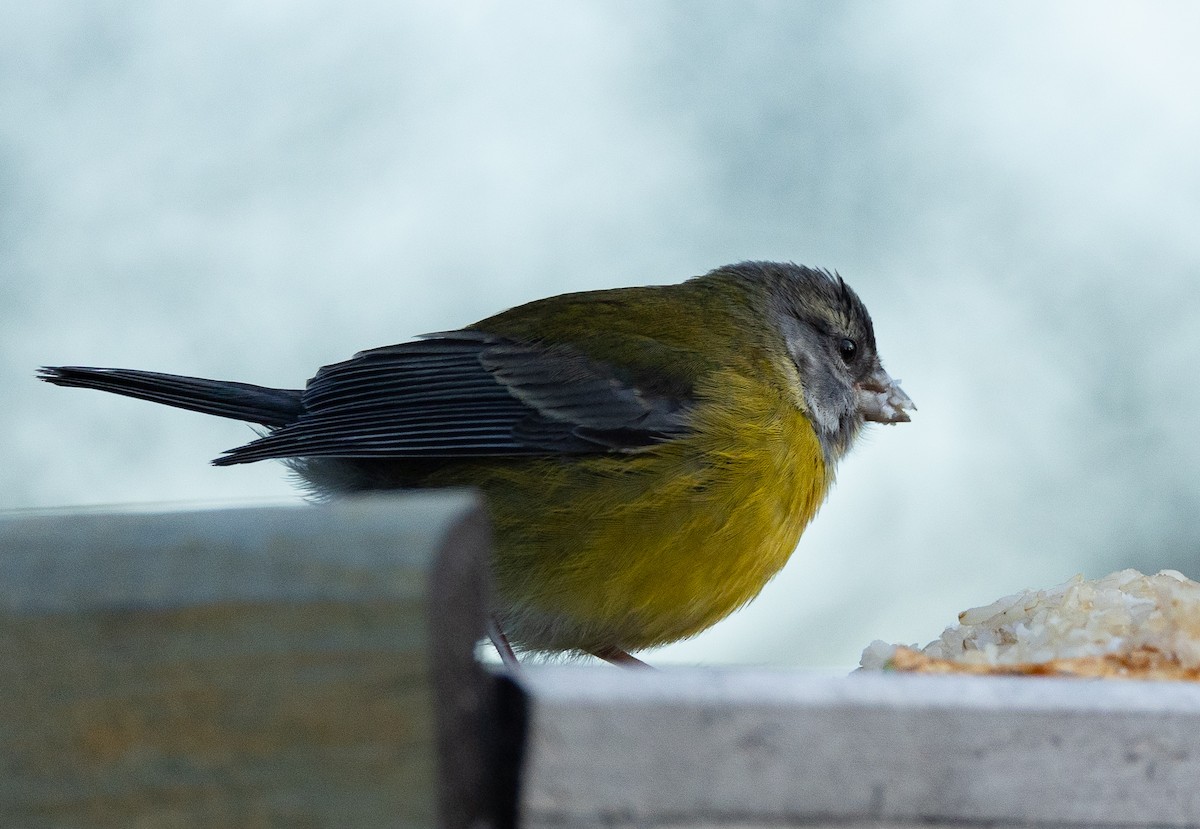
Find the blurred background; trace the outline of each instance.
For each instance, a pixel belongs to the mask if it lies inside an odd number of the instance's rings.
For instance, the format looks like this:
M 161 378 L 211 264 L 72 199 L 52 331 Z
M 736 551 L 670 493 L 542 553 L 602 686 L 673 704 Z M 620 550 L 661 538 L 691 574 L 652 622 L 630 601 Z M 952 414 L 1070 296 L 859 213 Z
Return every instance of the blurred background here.
M 214 470 L 207 460 L 254 435 L 242 424 L 34 381 L 39 364 L 116 365 L 298 388 L 321 365 L 422 332 L 454 328 L 526 300 L 564 291 L 677 281 L 741 259 L 782 259 L 839 270 L 872 310 L 884 363 L 921 408 L 911 424 L 874 428 L 840 470 L 839 483 L 788 566 L 750 607 L 698 638 L 649 655 L 651 662 L 757 663 L 850 668 L 871 639 L 926 643 L 963 610 L 1017 590 L 1125 568 L 1174 568 L 1199 579 L 1200 246 L 1200 6 L 1191 3 L 709 2 L 514 2 L 74 3 L 0 2 L 0 508 L 299 500 L 278 463 Z

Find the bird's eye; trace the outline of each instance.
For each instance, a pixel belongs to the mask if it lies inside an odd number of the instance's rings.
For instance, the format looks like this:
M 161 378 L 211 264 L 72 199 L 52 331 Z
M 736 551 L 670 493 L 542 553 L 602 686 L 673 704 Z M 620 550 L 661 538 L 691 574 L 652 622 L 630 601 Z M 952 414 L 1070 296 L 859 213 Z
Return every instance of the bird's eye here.
M 858 351 L 858 345 L 855 340 L 845 337 L 839 341 L 838 346 L 840 355 L 844 362 L 848 364 L 852 362 L 857 355 Z

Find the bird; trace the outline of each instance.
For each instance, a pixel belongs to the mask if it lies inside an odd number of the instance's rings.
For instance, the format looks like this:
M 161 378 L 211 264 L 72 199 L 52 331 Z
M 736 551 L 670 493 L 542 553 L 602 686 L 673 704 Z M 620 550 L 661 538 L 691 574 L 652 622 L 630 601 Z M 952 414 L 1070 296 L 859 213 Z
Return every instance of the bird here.
M 870 315 L 860 298 L 835 271 L 782 262 L 748 261 L 721 267 L 681 282 L 570 293 L 532 301 L 467 326 L 365 351 L 318 370 L 303 389 L 278 388 L 129 369 L 64 366 L 40 368 L 39 379 L 61 386 L 91 388 L 261 426 L 258 438 L 222 454 L 211 463 L 224 466 L 274 459 L 288 464 L 316 500 L 374 491 L 469 486 L 482 490 L 494 531 L 493 594 L 488 633 L 505 664 L 538 654 L 591 655 L 619 665 L 644 665 L 633 653 L 694 636 L 750 602 L 785 564 L 832 487 L 836 468 L 868 423 L 908 423 L 915 404 L 883 368 Z

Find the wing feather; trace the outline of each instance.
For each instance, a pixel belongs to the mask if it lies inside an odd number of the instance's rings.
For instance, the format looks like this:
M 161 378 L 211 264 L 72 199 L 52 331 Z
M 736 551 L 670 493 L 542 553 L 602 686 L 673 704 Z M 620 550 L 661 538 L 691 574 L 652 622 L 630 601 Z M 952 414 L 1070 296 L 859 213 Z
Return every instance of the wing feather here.
M 322 368 L 302 393 L 303 413 L 292 422 L 214 461 L 221 465 L 290 457 L 450 458 L 568 454 L 638 451 L 686 433 L 687 401 L 650 395 L 620 378 L 618 371 L 569 348 L 523 343 L 469 330 L 436 334 L 417 341 L 365 351 L 347 361 Z

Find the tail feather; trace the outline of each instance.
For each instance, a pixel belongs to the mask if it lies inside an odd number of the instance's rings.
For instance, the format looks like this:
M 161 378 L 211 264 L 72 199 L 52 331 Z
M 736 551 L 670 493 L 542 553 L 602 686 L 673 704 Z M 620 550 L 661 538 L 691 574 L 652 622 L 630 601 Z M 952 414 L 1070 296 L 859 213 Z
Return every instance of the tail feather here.
M 227 381 L 220 381 L 135 370 L 66 366 L 62 367 L 44 367 L 39 370 L 39 379 L 61 386 L 96 389 L 198 412 L 251 422 L 271 428 L 278 428 L 294 421 L 303 411 L 300 390 L 277 389 Z

